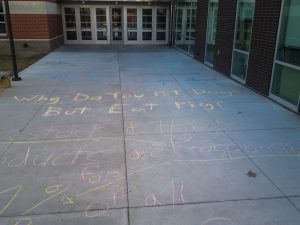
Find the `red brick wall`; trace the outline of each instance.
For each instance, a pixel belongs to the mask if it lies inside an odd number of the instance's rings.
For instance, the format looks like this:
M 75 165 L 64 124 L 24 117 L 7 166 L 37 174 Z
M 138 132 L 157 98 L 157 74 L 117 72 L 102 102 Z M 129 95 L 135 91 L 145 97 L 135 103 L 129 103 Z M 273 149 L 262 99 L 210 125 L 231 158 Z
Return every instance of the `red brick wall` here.
M 47 15 L 24 14 L 14 14 L 16 15 L 11 15 L 11 19 L 12 23 L 13 31 L 14 38 L 19 39 L 49 39 L 48 17 Z
M 215 47 L 216 54 L 215 55 L 215 59 L 214 68 L 218 71 L 229 76 L 231 72 L 231 66 L 233 46 L 234 34 L 236 14 L 237 0 L 219 0 L 219 8 L 217 24 L 216 42 Z
M 206 37 L 207 22 L 208 10 L 208 1 L 210 0 L 198 0 L 197 9 L 197 14 L 196 29 L 195 44 L 195 48 L 194 57 L 198 60 L 202 62 L 204 62 L 205 53 Z
M 11 16 L 13 30 L 13 34 L 15 39 L 50 39 L 59 36 L 63 34 L 62 21 L 62 16 L 60 15 L 48 14 L 50 15 L 44 14 L 46 15 L 40 14 L 15 14 Z M 2 39 L 4 38 L 6 37 L 2 37 Z
M 247 76 L 246 85 L 265 95 L 269 95 L 270 84 L 271 82 L 273 63 L 276 45 L 277 34 L 279 22 L 280 13 L 281 5 L 281 0 L 257 0 L 256 2 L 255 9 L 251 42 Z

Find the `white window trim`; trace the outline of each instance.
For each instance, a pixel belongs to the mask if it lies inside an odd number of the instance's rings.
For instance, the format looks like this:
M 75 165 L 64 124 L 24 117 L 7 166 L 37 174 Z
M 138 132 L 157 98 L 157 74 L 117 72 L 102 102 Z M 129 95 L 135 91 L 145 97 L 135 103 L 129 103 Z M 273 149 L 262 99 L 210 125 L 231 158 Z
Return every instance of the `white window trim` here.
M 0 21 L 1 24 L 4 24 L 5 28 L 5 33 L 0 33 L 0 36 L 7 36 L 7 29 L 5 19 L 4 21 Z M 1 15 L 4 15 L 5 18 L 5 12 L 4 1 L 0 1 L 1 3 L 0 4 L 2 4 L 3 8 L 3 12 L 0 12 Z

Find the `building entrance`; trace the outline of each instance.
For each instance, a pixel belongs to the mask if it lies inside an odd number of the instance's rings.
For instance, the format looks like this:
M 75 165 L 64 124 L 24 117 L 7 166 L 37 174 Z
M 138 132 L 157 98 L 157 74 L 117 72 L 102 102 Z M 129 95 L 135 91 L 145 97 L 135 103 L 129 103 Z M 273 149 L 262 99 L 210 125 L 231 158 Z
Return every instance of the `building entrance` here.
M 148 5 L 98 5 L 86 5 L 82 6 L 68 5 L 63 6 L 64 40 L 66 44 L 163 44 L 168 44 L 169 36 L 169 6 L 154 6 L 146 4 Z

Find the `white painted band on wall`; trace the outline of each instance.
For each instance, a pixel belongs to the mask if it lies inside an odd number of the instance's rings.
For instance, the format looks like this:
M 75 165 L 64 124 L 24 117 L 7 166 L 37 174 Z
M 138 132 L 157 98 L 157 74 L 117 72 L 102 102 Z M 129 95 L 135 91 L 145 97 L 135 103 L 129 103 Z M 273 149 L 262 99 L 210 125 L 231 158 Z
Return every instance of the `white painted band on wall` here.
M 11 14 L 60 14 L 60 8 L 59 4 L 50 2 L 34 1 L 9 1 L 10 10 Z

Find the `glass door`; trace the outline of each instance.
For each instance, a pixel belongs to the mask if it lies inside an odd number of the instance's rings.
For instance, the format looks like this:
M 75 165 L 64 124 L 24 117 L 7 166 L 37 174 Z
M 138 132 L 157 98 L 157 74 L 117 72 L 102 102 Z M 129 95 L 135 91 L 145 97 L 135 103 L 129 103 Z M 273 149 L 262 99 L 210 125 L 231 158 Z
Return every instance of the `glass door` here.
M 118 43 L 122 42 L 123 38 L 123 21 L 122 8 L 120 7 L 114 7 L 112 8 L 111 9 L 111 43 Z
M 211 0 L 209 1 L 208 12 L 207 31 L 206 34 L 206 45 L 205 60 L 205 64 L 209 65 L 209 66 L 213 67 L 214 63 L 215 55 L 215 44 L 216 36 L 217 24 L 218 12 L 218 8 L 219 0 Z
M 138 17 L 138 9 L 136 8 L 127 8 L 126 11 L 126 27 L 127 35 L 126 37 L 127 43 L 137 43 L 138 39 L 138 25 L 137 21 Z
M 64 10 L 64 18 L 63 16 L 64 21 L 65 35 L 64 34 L 65 43 L 77 43 L 78 41 L 77 27 L 76 18 L 76 8 L 74 7 L 65 7 Z
M 152 12 L 152 8 L 143 8 L 142 11 L 142 40 L 145 41 L 152 41 L 153 39 L 153 25 L 152 23 L 153 19 Z
M 167 9 L 165 8 L 158 8 L 156 14 L 156 40 L 159 41 L 166 41 L 167 37 Z
M 243 83 L 245 83 L 247 72 L 251 37 L 252 31 L 252 27 L 254 14 L 255 0 L 238 0 L 236 21 L 235 34 L 232 63 L 232 69 L 231 73 L 233 78 Z
M 185 33 L 184 26 L 186 18 L 185 17 L 184 13 L 184 9 L 177 6 L 176 11 L 176 16 L 175 33 L 175 46 L 181 49 L 186 50 L 187 48 L 184 44 L 184 38 L 185 40 L 184 33 Z
M 97 43 L 108 43 L 109 41 L 109 35 L 108 16 L 108 12 L 107 8 L 97 8 L 99 7 L 95 8 L 96 18 L 96 39 Z
M 80 24 L 81 32 L 80 30 L 81 43 L 88 42 L 92 40 L 92 34 L 91 17 L 91 9 L 89 8 L 80 8 Z

